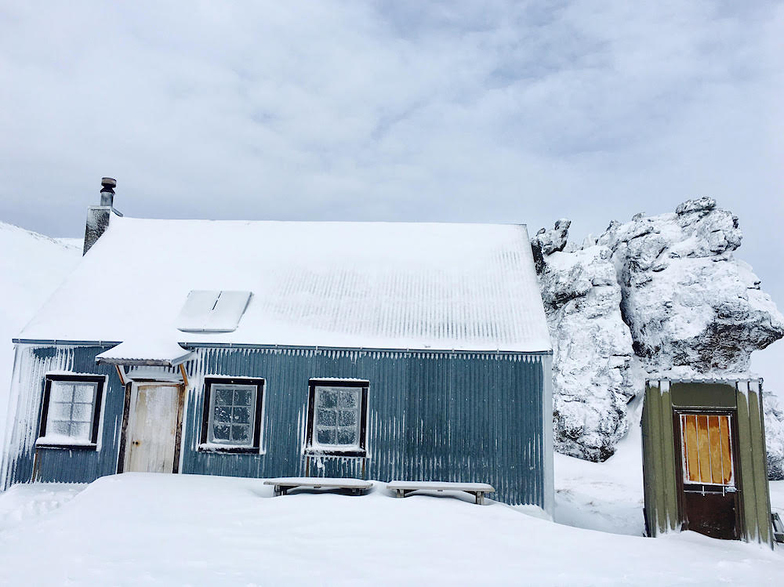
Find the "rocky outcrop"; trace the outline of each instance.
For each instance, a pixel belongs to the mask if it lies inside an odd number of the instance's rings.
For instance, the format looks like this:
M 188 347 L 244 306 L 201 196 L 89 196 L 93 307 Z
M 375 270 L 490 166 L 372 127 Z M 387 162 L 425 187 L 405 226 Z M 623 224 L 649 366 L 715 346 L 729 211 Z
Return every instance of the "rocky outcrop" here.
M 646 218 L 639 215 L 627 224 L 613 224 L 596 241 L 611 248 L 622 293 L 622 314 L 631 331 L 636 356 L 640 357 L 647 372 L 661 374 L 672 371 L 685 375 L 717 372 L 743 373 L 748 371 L 752 351 L 764 348 L 784 335 L 784 319 L 768 295 L 761 291 L 760 282 L 746 263 L 733 259 L 733 253 L 740 245 L 742 236 L 737 219 L 731 213 L 716 208 L 716 202 L 708 197 L 682 203 L 675 213 Z
M 542 293 L 554 348 L 553 374 L 554 382 L 554 410 L 555 442 L 558 452 L 600 462 L 613 454 L 615 445 L 623 436 L 629 427 L 626 405 L 635 394 L 629 371 L 632 357 L 631 335 L 620 313 L 621 291 L 616 278 L 610 250 L 603 246 L 593 246 L 571 253 L 560 252 L 563 247 L 548 254 L 541 273 Z
M 580 248 L 568 243 L 569 220 L 559 220 L 554 230 L 542 230 L 531 240 L 554 346 L 554 391 L 556 448 L 559 452 L 592 460 L 606 460 L 628 427 L 627 404 L 643 388 L 645 375 L 680 377 L 730 376 L 748 373 L 751 354 L 784 336 L 784 319 L 768 295 L 760 290 L 760 282 L 747 264 L 734 258 L 733 252 L 740 246 L 742 237 L 736 216 L 719 208 L 710 197 L 685 202 L 673 213 L 650 217 L 638 214 L 628 223 L 613 222 L 599 238 L 589 237 Z

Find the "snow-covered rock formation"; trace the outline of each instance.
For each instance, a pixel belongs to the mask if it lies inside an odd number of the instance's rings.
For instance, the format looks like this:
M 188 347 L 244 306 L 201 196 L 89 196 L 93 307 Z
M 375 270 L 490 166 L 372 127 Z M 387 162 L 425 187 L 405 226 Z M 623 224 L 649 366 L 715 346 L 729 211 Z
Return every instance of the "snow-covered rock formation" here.
M 749 370 L 751 352 L 765 347 L 784 336 L 784 319 L 769 296 L 760 290 L 760 282 L 749 265 L 733 258 L 733 253 L 741 244 L 741 234 L 737 219 L 729 212 L 716 208 L 716 202 L 708 197 L 682 203 L 675 213 L 646 218 L 639 215 L 626 224 L 613 223 L 597 241 L 612 250 L 623 298 L 621 311 L 631 330 L 636 355 L 641 358 L 647 372 L 660 374 L 670 371 L 685 375 L 695 375 L 718 371 L 729 373 L 743 373 Z
M 620 313 L 621 290 L 617 282 L 611 251 L 607 247 L 594 245 L 574 252 L 563 252 L 569 221 L 557 222 L 555 231 L 541 231 L 534 239 L 534 249 L 540 264 L 540 281 L 554 349 L 553 371 L 555 444 L 560 453 L 601 462 L 614 453 L 614 445 L 627 433 L 628 425 L 626 406 L 635 392 L 630 372 L 632 353 L 631 335 Z
M 554 346 L 555 433 L 558 452 L 593 460 L 606 460 L 628 426 L 626 403 L 642 390 L 646 374 L 680 377 L 735 375 L 748 373 L 751 352 L 765 347 L 784 336 L 784 319 L 768 295 L 760 290 L 760 282 L 747 264 L 733 257 L 742 237 L 736 216 L 717 208 L 714 199 L 703 198 L 682 203 L 675 212 L 647 218 L 640 213 L 627 223 L 612 222 L 603 235 L 587 239 L 580 248 L 567 244 L 569 221 L 560 219 L 552 231 L 540 231 L 532 241 Z

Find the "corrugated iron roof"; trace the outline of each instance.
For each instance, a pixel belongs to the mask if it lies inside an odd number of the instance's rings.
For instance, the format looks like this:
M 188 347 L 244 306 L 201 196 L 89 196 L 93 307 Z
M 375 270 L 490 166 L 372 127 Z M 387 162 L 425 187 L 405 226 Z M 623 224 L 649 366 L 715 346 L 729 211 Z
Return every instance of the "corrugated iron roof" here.
M 525 225 L 406 223 L 268 222 L 133 219 L 115 217 L 104 235 L 21 334 L 23 339 L 98 340 L 128 340 L 331 346 L 342 347 L 465 350 L 549 351 L 551 346 Z M 237 290 L 253 292 L 252 298 L 235 332 L 185 333 L 176 330 L 177 315 L 191 290 Z

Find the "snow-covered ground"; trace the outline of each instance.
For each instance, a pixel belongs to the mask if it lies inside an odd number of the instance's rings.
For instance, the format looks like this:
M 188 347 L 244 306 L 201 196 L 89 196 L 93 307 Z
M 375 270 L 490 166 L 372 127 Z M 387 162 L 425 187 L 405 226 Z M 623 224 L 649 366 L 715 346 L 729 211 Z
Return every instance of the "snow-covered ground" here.
M 619 442 L 616 453 L 605 462 L 599 464 L 556 453 L 554 459 L 556 479 L 556 501 L 555 520 L 561 524 L 635 536 L 644 536 L 642 463 L 640 418 L 639 407 L 632 414 L 632 423 L 626 437 Z
M 772 552 L 766 546 L 714 540 L 691 532 L 654 539 L 642 538 L 641 487 L 637 486 L 639 462 L 624 461 L 634 439 L 606 463 L 594 464 L 563 456 L 557 464 L 559 494 L 556 518 L 577 528 L 540 519 L 499 503 L 477 507 L 469 496 L 429 494 L 397 499 L 380 483 L 366 496 L 303 492 L 276 498 L 262 480 L 178 475 L 128 474 L 103 478 L 88 486 L 48 485 L 17 486 L 0 496 L 0 585 L 243 585 L 583 585 L 776 585 L 784 576 L 784 547 Z M 784 511 L 784 482 L 772 483 L 774 506 Z
M 5 432 L 8 395 L 13 367 L 13 346 L 11 339 L 16 336 L 67 275 L 71 272 L 81 258 L 81 239 L 54 239 L 11 225 L 0 222 L 0 449 L 2 448 Z
M 350 496 L 329 492 L 298 492 L 278 498 L 262 480 L 179 475 L 127 474 L 103 478 L 90 485 L 17 485 L 0 496 L 0 585 L 308 585 L 702 585 L 778 585 L 784 577 L 784 547 L 772 552 L 765 546 L 715 540 L 690 532 L 653 539 L 643 538 L 642 493 L 639 426 L 634 425 L 614 456 L 600 465 L 556 454 L 556 523 L 498 503 L 478 507 L 467 494 L 424 494 L 396 500 L 381 482 L 366 496 Z M 773 509 L 784 515 L 784 481 L 771 483 Z

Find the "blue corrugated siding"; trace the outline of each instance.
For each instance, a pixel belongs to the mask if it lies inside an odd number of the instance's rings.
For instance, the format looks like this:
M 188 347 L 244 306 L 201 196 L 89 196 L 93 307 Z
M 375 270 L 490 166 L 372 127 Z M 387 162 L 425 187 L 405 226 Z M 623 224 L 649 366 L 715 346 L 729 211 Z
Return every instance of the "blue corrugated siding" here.
M 24 370 L 15 386 L 19 391 L 16 421 L 11 439 L 11 445 L 6 449 L 7 459 L 6 485 L 34 480 L 46 482 L 88 482 L 105 475 L 116 473 L 117 457 L 119 449 L 125 389 L 113 367 L 95 364 L 95 356 L 111 346 L 94 347 L 50 347 L 28 348 L 21 351 L 24 355 L 18 362 L 18 368 Z M 35 441 L 38 436 L 45 375 L 53 372 L 66 372 L 105 375 L 107 379 L 103 395 L 102 419 L 98 450 L 38 449 L 38 462 L 34 473 Z
M 328 476 L 355 476 L 388 481 L 393 479 L 489 482 L 497 489 L 496 499 L 514 504 L 528 503 L 544 506 L 545 471 L 542 406 L 544 392 L 543 363 L 541 355 L 508 354 L 249 348 L 201 348 L 187 367 L 190 382 L 184 420 L 181 472 L 186 473 L 257 477 L 305 475 L 308 467 L 302 453 L 306 415 L 309 378 L 330 377 L 369 379 L 368 459 L 319 457 L 310 459 L 309 475 Z M 37 426 L 44 376 L 47 370 L 70 370 L 82 373 L 106 373 L 109 378 L 103 415 L 102 446 L 98 452 L 39 450 L 38 478 L 47 481 L 88 481 L 116 471 L 124 393 L 114 369 L 96 365 L 93 358 L 104 348 L 57 349 L 50 358 L 32 357 L 36 402 L 29 402 Z M 211 375 L 259 377 L 266 380 L 261 454 L 218 454 L 198 451 L 203 411 L 203 377 Z M 9 481 L 26 482 L 31 479 L 33 447 L 28 442 L 11 461 Z
M 328 377 L 360 378 L 370 380 L 368 431 L 369 459 L 364 459 L 323 457 L 310 460 L 309 474 L 321 476 L 363 476 L 373 479 L 437 480 L 492 483 L 497 488 L 497 498 L 506 502 L 544 505 L 543 404 L 543 367 L 540 356 L 421 352 L 257 349 L 198 349 L 199 359 L 192 364 L 192 387 L 188 399 L 182 472 L 254 477 L 306 475 L 306 457 L 302 455 L 309 378 Z M 221 454 L 197 452 L 203 414 L 201 379 L 206 375 L 261 377 L 266 380 L 263 443 L 265 455 Z

